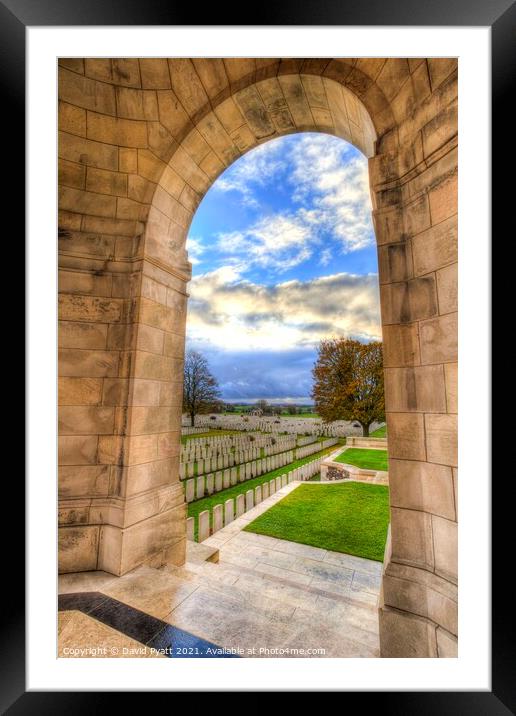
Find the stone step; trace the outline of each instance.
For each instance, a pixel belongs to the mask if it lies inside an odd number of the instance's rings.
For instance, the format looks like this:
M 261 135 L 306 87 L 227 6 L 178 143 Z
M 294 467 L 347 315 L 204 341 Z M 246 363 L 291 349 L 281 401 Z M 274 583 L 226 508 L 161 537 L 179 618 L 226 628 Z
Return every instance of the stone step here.
M 289 618 L 301 624 L 312 624 L 344 634 L 347 639 L 373 650 L 378 649 L 378 620 L 376 608 L 348 597 L 343 599 L 341 595 L 327 595 L 303 585 L 295 584 L 286 579 L 220 563 L 214 564 L 186 565 L 188 570 L 193 571 L 203 587 L 208 588 L 218 595 L 218 599 L 232 600 L 246 606 L 253 613 L 269 617 L 274 615 L 284 618 Z
M 215 547 L 192 541 L 187 540 L 186 547 L 186 561 L 190 563 L 195 563 L 210 562 L 215 563 L 219 561 L 219 549 Z
M 275 614 L 282 618 L 292 619 L 301 625 L 312 624 L 343 634 L 345 638 L 374 651 L 378 646 L 377 609 L 372 604 L 364 603 L 352 597 L 317 589 L 312 589 L 307 585 L 293 583 L 287 579 L 226 563 L 195 562 L 186 564 L 179 568 L 172 568 L 175 576 L 186 581 L 195 581 L 201 588 L 210 590 L 218 602 L 222 601 L 243 605 L 257 615 L 269 617 Z

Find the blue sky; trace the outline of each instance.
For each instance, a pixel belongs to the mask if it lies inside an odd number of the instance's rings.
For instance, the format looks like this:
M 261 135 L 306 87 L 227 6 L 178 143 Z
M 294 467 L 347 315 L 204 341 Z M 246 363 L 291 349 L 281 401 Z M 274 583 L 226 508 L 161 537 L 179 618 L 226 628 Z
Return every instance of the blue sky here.
M 319 340 L 326 337 L 351 336 L 365 341 L 380 338 L 377 262 L 368 185 L 366 158 L 348 142 L 329 135 L 307 133 L 291 135 L 267 142 L 241 157 L 216 180 L 196 212 L 189 233 L 187 247 L 193 267 L 187 325 L 187 344 L 205 353 L 226 401 L 258 399 L 310 401 L 311 371 Z

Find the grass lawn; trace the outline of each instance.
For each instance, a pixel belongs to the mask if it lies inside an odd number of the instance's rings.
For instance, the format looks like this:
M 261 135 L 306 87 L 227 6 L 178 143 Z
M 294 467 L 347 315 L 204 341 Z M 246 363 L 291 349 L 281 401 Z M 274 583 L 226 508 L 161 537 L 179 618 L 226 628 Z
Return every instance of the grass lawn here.
M 247 531 L 309 545 L 379 561 L 383 560 L 389 517 L 389 506 L 388 487 L 381 485 L 374 485 L 356 482 L 351 482 L 337 485 L 316 485 L 302 484 L 270 509 L 244 528 Z
M 335 458 L 335 461 L 348 464 L 366 469 L 384 471 L 388 471 L 388 465 L 387 450 L 354 448 L 349 448 Z
M 383 438 L 387 437 L 387 426 L 385 425 L 370 433 L 370 437 Z
M 195 517 L 195 522 L 194 535 L 197 540 L 198 524 L 198 517 L 199 513 L 205 510 L 210 510 L 210 527 L 212 522 L 212 509 L 218 504 L 224 504 L 227 499 L 234 499 L 240 494 L 244 494 L 249 490 L 254 488 L 278 476 L 288 472 L 332 451 L 336 447 L 333 446 L 322 451 L 313 454 L 304 458 L 297 460 L 282 467 L 255 478 L 250 479 L 212 495 L 192 502 L 188 504 L 188 517 Z

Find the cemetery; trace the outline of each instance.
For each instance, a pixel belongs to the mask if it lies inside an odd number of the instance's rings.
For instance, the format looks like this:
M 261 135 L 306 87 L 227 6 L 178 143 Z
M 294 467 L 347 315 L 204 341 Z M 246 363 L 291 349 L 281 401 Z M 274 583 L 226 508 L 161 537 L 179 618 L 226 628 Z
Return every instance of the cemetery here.
M 340 481 L 353 479 L 384 484 L 388 483 L 387 464 L 386 438 L 358 438 L 352 435 L 347 438 L 326 438 L 275 432 L 230 432 L 213 430 L 205 436 L 190 434 L 181 449 L 180 474 L 188 506 L 187 539 L 198 542 L 204 541 L 286 485 L 296 482 Z M 337 521 L 328 532 L 338 531 L 341 525 Z M 363 442 L 372 448 L 348 447 Z M 296 532 L 299 541 L 303 541 L 303 533 Z M 287 419 L 281 418 L 280 429 Z M 354 517 L 360 519 L 360 509 Z

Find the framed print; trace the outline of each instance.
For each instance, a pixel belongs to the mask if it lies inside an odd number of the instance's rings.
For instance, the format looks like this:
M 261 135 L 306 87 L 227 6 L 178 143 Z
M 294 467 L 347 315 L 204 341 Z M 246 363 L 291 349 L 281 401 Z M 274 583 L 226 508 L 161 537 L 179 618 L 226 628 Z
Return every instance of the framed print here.
M 491 537 L 496 539 L 493 564 L 499 570 L 505 542 L 490 530 L 490 410 L 490 91 L 493 97 L 493 136 L 508 136 L 506 98 L 513 63 L 514 7 L 483 8 L 446 3 L 434 10 L 404 6 L 346 9 L 318 6 L 316 22 L 308 10 L 276 10 L 254 26 L 189 24 L 178 10 L 166 17 L 158 6 L 111 8 L 9 3 L 2 7 L 4 76 L 13 116 L 9 129 L 13 186 L 22 182 L 22 151 L 27 137 L 28 429 L 26 633 L 19 594 L 4 626 L 3 689 L 6 711 L 92 709 L 100 697 L 87 691 L 347 691 L 378 698 L 401 713 L 506 713 L 515 706 L 509 667 L 513 646 L 500 594 L 490 595 Z M 15 593 L 21 582 L 22 556 L 12 554 Z M 506 206 L 506 185 L 492 193 L 500 216 Z

